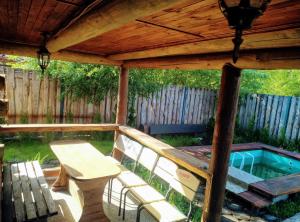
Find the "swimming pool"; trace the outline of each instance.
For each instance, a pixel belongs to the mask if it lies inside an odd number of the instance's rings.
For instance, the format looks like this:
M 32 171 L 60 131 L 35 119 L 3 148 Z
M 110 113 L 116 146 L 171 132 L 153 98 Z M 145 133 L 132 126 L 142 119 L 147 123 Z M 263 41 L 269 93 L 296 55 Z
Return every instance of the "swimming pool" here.
M 230 160 L 229 165 L 244 171 L 260 178 L 267 179 L 283 176 L 296 173 L 300 173 L 300 161 L 293 158 L 287 157 L 274 152 L 262 149 L 258 149 L 260 150 L 238 151 L 232 152 L 230 156 Z

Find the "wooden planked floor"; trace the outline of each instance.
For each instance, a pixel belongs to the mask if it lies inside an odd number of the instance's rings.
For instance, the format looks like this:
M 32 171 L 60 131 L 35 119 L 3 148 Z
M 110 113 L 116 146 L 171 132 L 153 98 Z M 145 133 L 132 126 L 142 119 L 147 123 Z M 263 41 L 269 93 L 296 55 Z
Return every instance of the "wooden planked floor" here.
M 268 206 L 272 204 L 272 202 L 253 192 L 249 191 L 244 191 L 246 192 L 239 193 L 238 196 L 244 200 L 248 202 L 252 205 L 258 208 L 263 208 Z
M 249 187 L 250 190 L 255 190 L 255 191 L 272 198 L 282 195 L 290 194 L 300 192 L 300 174 L 291 174 L 293 175 L 289 175 L 277 178 L 262 181 L 250 184 Z

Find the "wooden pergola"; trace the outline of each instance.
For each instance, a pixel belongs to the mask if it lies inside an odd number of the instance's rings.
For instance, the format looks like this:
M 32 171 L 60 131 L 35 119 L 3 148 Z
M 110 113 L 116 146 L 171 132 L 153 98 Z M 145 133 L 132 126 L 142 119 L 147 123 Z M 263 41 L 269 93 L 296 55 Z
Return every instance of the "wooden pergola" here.
M 4 126 L 0 128 L 1 132 L 40 131 L 114 130 L 128 135 L 180 164 L 206 180 L 205 198 L 202 221 L 219 222 L 224 196 L 228 161 L 231 147 L 238 99 L 241 69 L 300 69 L 300 2 L 287 0 L 273 0 L 264 14 L 254 24 L 253 29 L 244 33 L 244 41 L 241 47 L 241 56 L 235 66 L 230 65 L 231 57 L 233 31 L 228 27 L 227 22 L 219 8 L 217 0 L 139 0 L 135 1 L 123 0 L 51 0 L 35 1 L 1 0 L 0 5 L 0 53 L 15 55 L 35 57 L 41 42 L 41 33 L 49 33 L 50 37 L 47 42 L 46 47 L 51 53 L 51 58 L 55 59 L 83 63 L 102 64 L 120 66 L 120 73 L 117 118 L 116 124 L 108 125 L 50 125 Z M 128 84 L 128 68 L 192 69 L 223 69 L 222 80 L 219 95 L 211 161 L 208 170 L 199 163 L 192 162 L 179 152 L 174 152 L 169 146 L 139 132 L 122 125 L 126 125 Z

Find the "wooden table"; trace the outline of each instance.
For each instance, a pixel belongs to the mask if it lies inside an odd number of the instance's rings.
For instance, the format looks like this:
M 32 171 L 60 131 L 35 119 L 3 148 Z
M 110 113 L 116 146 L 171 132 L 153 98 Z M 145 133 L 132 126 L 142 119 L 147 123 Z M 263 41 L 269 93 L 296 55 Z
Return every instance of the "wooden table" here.
M 61 168 L 59 176 L 53 185 L 53 190 L 55 191 L 68 188 L 73 197 L 77 197 L 81 203 L 82 209 L 82 213 L 79 221 L 108 221 L 108 220 L 103 211 L 103 194 L 105 186 L 110 178 L 117 176 L 120 172 L 120 168 L 114 164 L 111 160 L 106 157 L 90 144 L 84 141 L 78 140 L 65 140 L 61 141 L 57 141 L 50 143 L 50 147 L 60 162 Z M 72 184 L 77 186 L 78 190 L 74 192 L 70 188 Z

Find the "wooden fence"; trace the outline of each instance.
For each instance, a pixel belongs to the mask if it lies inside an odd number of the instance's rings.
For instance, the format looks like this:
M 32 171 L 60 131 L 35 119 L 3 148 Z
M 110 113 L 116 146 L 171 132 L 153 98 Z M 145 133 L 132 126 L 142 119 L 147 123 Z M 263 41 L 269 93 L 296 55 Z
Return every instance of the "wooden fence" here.
M 209 90 L 203 89 L 198 89 L 176 86 L 169 86 L 156 93 L 149 98 L 148 99 L 139 97 L 137 101 L 137 125 L 144 124 L 206 124 L 210 118 L 214 116 L 216 96 L 216 91 Z
M 266 129 L 271 137 L 276 138 L 284 137 L 288 140 L 300 139 L 300 97 L 277 96 L 273 95 L 254 94 L 250 94 L 240 98 L 240 102 L 238 114 L 238 120 L 240 125 L 244 128 L 246 128 L 252 125 L 256 129 Z
M 115 122 L 116 104 L 116 98 L 108 94 L 99 105 L 88 103 L 86 98 L 75 101 L 67 95 L 62 101 L 61 94 L 61 90 L 59 81 L 50 79 L 45 76 L 42 80 L 34 73 L 21 70 L 14 70 L 9 68 L 0 70 L 6 74 L 6 81 L 7 97 L 9 100 L 9 106 L 8 117 L 9 123 L 23 123 L 27 121 L 30 123 L 68 122 L 71 118 L 74 123 L 90 123 L 94 121 L 105 123 Z M 216 94 L 215 91 L 200 89 L 190 89 L 185 87 L 173 86 L 169 86 L 156 93 L 148 98 L 137 97 L 133 103 L 135 113 L 133 113 L 135 126 L 142 124 L 199 123 L 207 123 L 214 113 L 214 106 Z
M 39 79 L 34 73 L 18 70 L 8 69 L 4 70 L 0 68 L 0 73 L 4 72 L 6 76 L 7 97 L 9 101 L 9 106 L 8 119 L 10 123 L 18 123 L 23 122 L 28 119 L 28 123 L 67 122 L 71 119 L 75 123 L 88 123 L 95 122 L 110 123 L 115 122 L 116 104 L 116 98 L 108 94 L 101 103 L 97 105 L 88 103 L 86 98 L 74 101 L 68 96 L 61 100 L 60 83 L 56 80 L 52 80 L 47 78 Z M 206 124 L 212 116 L 214 118 L 217 92 L 211 90 L 190 88 L 178 86 L 168 86 L 150 96 L 149 98 L 138 97 L 132 102 L 134 113 L 131 113 L 134 118 L 133 125 L 139 126 L 142 124 Z M 240 100 L 238 114 L 238 120 L 241 126 L 246 128 L 253 124 L 255 129 L 266 129 L 272 137 L 278 138 L 283 135 L 289 140 L 300 138 L 300 98 L 269 95 L 252 94 L 250 95 L 242 96 Z

